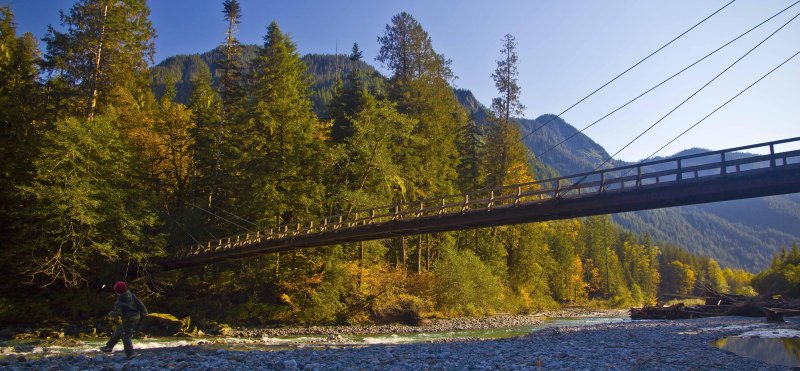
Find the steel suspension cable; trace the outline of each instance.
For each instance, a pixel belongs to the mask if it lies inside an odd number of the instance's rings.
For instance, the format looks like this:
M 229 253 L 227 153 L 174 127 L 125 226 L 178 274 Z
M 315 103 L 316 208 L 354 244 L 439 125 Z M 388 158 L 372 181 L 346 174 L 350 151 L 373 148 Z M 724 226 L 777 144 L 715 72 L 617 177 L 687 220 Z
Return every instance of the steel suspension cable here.
M 737 0 L 732 0 L 697 23 L 657 49 L 639 61 L 593 91 L 570 106 L 540 126 L 529 133 L 525 134 L 520 140 L 522 141 L 529 136 L 537 132 L 554 120 L 592 96 L 624 75 L 650 58 L 700 25 L 735 2 Z
M 653 157 L 659 152 L 693 129 L 701 123 L 744 93 L 757 84 L 800 54 L 800 49 L 798 51 L 768 72 L 752 83 L 718 107 L 701 119 L 655 151 L 645 159 L 640 161 L 643 162 Z
M 534 158 L 540 158 L 569 140 L 582 133 L 596 124 L 612 115 L 640 98 L 656 89 L 694 66 L 721 50 L 748 34 L 791 8 L 800 3 L 800 0 L 795 2 L 766 19 L 723 45 L 707 54 L 679 71 L 620 106 L 578 131 L 570 135 L 551 147 L 537 155 L 534 153 Z
M 773 36 L 784 28 L 790 23 L 800 16 L 800 13 L 798 13 L 761 41 L 736 60 L 713 78 L 706 83 L 677 105 L 638 135 L 619 150 L 601 163 L 594 171 L 600 170 L 605 165 L 620 153 L 665 119 L 712 83 L 763 44 Z M 575 183 L 576 185 L 585 180 L 587 176 L 583 176 L 579 181 Z

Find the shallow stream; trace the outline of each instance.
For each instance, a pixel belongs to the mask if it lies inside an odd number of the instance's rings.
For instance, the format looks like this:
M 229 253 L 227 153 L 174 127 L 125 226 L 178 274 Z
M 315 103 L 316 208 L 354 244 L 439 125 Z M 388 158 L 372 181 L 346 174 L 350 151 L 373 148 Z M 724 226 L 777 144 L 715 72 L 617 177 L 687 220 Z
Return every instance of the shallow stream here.
M 733 336 L 717 340 L 713 345 L 721 349 L 731 352 L 740 356 L 746 357 L 775 365 L 791 367 L 800 367 L 800 331 L 784 329 L 786 330 L 768 331 L 749 331 L 737 336 Z
M 278 337 L 247 338 L 201 337 L 183 339 L 171 337 L 148 337 L 134 340 L 134 348 L 139 349 L 152 349 L 194 346 L 200 346 L 215 349 L 223 349 L 244 351 L 251 350 L 273 351 L 306 347 L 332 347 L 389 344 L 417 343 L 466 339 L 499 339 L 519 336 L 550 327 L 570 327 L 629 321 L 629 319 L 620 317 L 587 317 L 583 318 L 545 318 L 542 323 L 526 326 L 472 330 L 369 335 L 290 336 Z M 0 342 L 0 352 L 4 355 L 22 355 L 30 359 L 45 356 L 75 354 L 96 352 L 98 348 L 104 345 L 107 338 L 80 339 L 75 346 L 60 346 L 39 344 L 30 340 L 21 340 Z M 122 351 L 122 343 L 115 346 L 115 351 Z

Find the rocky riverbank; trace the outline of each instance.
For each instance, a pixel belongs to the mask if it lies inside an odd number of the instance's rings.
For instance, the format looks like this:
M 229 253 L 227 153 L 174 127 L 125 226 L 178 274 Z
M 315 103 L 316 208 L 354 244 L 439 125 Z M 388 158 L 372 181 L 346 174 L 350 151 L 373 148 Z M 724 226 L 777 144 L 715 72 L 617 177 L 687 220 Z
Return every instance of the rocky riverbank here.
M 426 319 L 420 326 L 414 326 L 394 324 L 388 325 L 321 326 L 299 327 L 257 328 L 236 328 L 226 331 L 225 336 L 251 338 L 293 336 L 362 335 L 417 333 L 475 330 L 518 327 L 539 324 L 546 318 L 605 317 L 616 317 L 627 316 L 627 310 L 592 310 L 580 308 L 567 308 L 526 315 L 503 314 L 487 317 L 472 318 L 470 317 L 439 319 Z
M 20 361 L 13 358 L 0 361 L 0 366 L 12 369 L 170 369 L 193 370 L 219 369 L 234 370 L 268 369 L 305 370 L 328 369 L 496 369 L 531 369 L 535 368 L 556 369 L 588 369 L 597 368 L 620 369 L 782 369 L 780 367 L 741 357 L 714 347 L 712 343 L 721 338 L 759 330 L 764 333 L 800 334 L 800 321 L 794 319 L 782 324 L 767 323 L 762 319 L 731 317 L 718 317 L 681 321 L 631 321 L 576 327 L 561 327 L 544 329 L 521 337 L 497 340 L 463 340 L 444 343 L 344 346 L 302 347 L 297 349 L 276 351 L 235 351 L 204 346 L 193 346 L 143 350 L 140 357 L 126 362 L 120 354 L 112 355 L 93 353 Z

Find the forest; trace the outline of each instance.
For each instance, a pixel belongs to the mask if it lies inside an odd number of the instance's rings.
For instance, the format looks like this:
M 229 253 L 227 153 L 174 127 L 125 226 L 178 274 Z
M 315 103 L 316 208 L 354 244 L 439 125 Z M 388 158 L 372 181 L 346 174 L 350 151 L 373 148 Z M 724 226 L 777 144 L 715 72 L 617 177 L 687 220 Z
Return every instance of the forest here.
M 314 92 L 310 88 L 321 59 L 302 59 L 293 40 L 274 22 L 267 24 L 263 46 L 245 48 L 236 38 L 243 11 L 237 0 L 223 0 L 220 7 L 227 30 L 208 67 L 199 62 L 190 82 L 160 75 L 165 84 L 154 84 L 154 31 L 146 0 L 123 0 L 108 8 L 100 0 L 78 0 L 43 37 L 44 51 L 32 33 L 18 34 L 11 8 L 0 8 L 0 153 L 0 216 L 0 323 L 13 324 L 87 320 L 107 313 L 113 281 L 127 280 L 153 311 L 236 325 L 414 322 L 423 317 L 472 316 L 511 312 L 524 313 L 562 306 L 623 307 L 657 303 L 677 297 L 702 296 L 706 290 L 744 294 L 800 287 L 797 246 L 781 253 L 769 270 L 756 276 L 743 270 L 721 267 L 715 260 L 623 230 L 607 216 L 431 234 L 308 249 L 161 273 L 157 261 L 186 245 L 251 229 L 256 230 L 359 209 L 533 181 L 547 169 L 524 145 L 517 118 L 522 112 L 517 74 L 516 41 L 511 34 L 498 41 L 497 70 L 485 72 L 498 89 L 487 118 L 478 118 L 458 101 L 449 59 L 434 50 L 432 40 L 419 22 L 407 12 L 392 16 L 378 40 L 380 49 L 376 61 L 392 73 L 381 77 L 365 61 L 357 43 L 334 69 L 333 82 Z

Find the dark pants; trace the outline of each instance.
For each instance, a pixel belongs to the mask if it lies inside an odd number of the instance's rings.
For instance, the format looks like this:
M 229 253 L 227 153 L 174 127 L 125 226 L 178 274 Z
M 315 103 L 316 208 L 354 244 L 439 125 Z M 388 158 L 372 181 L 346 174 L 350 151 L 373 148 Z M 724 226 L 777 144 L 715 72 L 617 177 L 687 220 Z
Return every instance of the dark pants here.
M 122 323 L 116 328 L 112 336 L 106 346 L 109 348 L 113 348 L 121 338 L 123 343 L 125 354 L 129 356 L 133 354 L 133 347 L 131 338 L 140 319 L 140 317 L 137 313 L 135 316 L 123 317 Z

